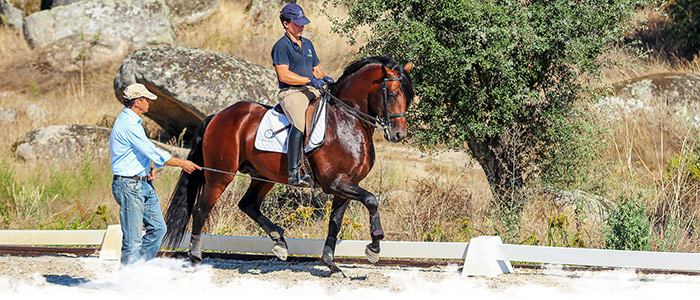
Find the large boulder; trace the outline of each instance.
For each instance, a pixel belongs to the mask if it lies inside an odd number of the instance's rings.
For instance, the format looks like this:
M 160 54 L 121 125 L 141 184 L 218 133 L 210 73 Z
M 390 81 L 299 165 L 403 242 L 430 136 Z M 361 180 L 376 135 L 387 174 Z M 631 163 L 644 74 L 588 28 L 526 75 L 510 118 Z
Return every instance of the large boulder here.
M 125 59 L 114 79 L 114 89 L 117 100 L 121 102 L 123 88 L 134 83 L 141 83 L 158 96 L 158 100 L 152 102 L 147 116 L 155 121 L 167 131 L 175 136 L 180 133 L 187 127 L 189 132 L 198 127 L 206 116 L 214 114 L 239 101 L 251 101 L 271 105 L 277 102 L 276 96 L 278 92 L 276 73 L 271 67 L 260 66 L 239 58 L 216 52 L 183 47 L 164 46 L 135 51 Z
M 610 211 L 615 208 L 615 203 L 605 198 L 579 190 L 561 190 L 553 188 L 544 188 L 539 198 L 537 198 L 543 201 L 549 201 L 549 205 L 554 207 L 570 216 L 574 216 L 578 214 L 584 216 L 589 221 L 600 224 L 604 223 Z
M 682 73 L 659 73 L 628 80 L 613 84 L 613 94 L 618 97 L 629 99 L 638 99 L 644 101 L 649 101 L 653 99 L 659 99 L 668 104 L 672 104 L 685 103 L 689 101 L 696 102 L 700 101 L 700 74 Z
M 97 33 L 125 40 L 131 49 L 139 49 L 150 45 L 169 44 L 175 41 L 175 33 L 169 19 L 169 9 L 162 0 L 114 0 L 108 1 L 86 0 L 45 10 L 32 14 L 25 19 L 24 30 L 25 36 L 32 47 L 42 47 L 68 36 L 79 34 Z
M 599 107 L 603 112 L 612 113 L 611 116 L 615 116 L 614 112 L 620 111 L 628 113 L 643 111 L 650 112 L 660 106 L 667 106 L 676 118 L 692 127 L 700 128 L 700 74 L 684 73 L 659 73 L 619 82 L 612 85 L 611 93 L 600 103 Z
M 40 160 L 58 160 L 66 162 L 69 161 L 80 160 L 84 154 L 92 155 L 96 157 L 105 156 L 109 156 L 109 129 L 92 126 L 78 125 L 53 125 L 36 129 L 20 137 L 18 141 L 13 144 L 13 151 L 17 157 L 27 161 Z
M 166 4 L 169 6 L 170 10 L 171 21 L 173 25 L 178 25 L 182 23 L 191 24 L 196 23 L 210 16 L 219 10 L 221 1 L 219 0 L 166 0 Z
M 57 70 L 65 72 L 73 71 L 77 71 L 81 69 L 96 69 L 109 64 L 119 61 L 128 54 L 128 49 L 127 43 L 121 39 L 108 36 L 104 34 L 74 34 L 61 39 L 41 48 L 38 56 L 41 61 L 47 63 Z
M 81 161 L 83 155 L 89 155 L 96 158 L 109 158 L 109 137 L 111 130 L 107 128 L 84 125 L 52 125 L 33 130 L 19 138 L 12 146 L 12 150 L 18 158 L 28 161 L 45 160 L 67 162 Z M 187 149 L 177 147 L 153 141 L 157 147 L 170 153 L 174 156 L 184 159 L 188 153 Z
M 16 29 L 21 31 L 23 27 L 24 20 L 22 11 L 14 6 L 9 0 L 0 0 L 0 24 L 6 24 Z

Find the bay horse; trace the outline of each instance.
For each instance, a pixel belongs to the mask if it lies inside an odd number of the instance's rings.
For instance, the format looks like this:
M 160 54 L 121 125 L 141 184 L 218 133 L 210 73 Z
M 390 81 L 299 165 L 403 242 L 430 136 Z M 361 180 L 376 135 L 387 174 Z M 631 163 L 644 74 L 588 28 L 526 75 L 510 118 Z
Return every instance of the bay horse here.
M 380 240 L 384 239 L 376 196 L 357 185 L 369 173 L 374 164 L 375 152 L 372 137 L 377 123 L 384 128 L 384 139 L 396 143 L 407 137 L 406 112 L 414 96 L 413 85 L 409 75 L 412 63 L 400 67 L 391 57 L 376 56 L 358 60 L 348 65 L 336 83 L 328 85 L 333 100 L 329 101 L 325 142 L 318 148 L 307 154 L 316 186 L 320 186 L 324 193 L 334 195 L 329 221 L 327 237 L 323 250 L 322 260 L 330 269 L 332 275 L 342 272 L 333 261 L 335 247 L 345 211 L 351 199 L 360 201 L 369 211 L 370 234 L 372 239 L 365 252 L 368 260 L 373 263 L 379 260 Z M 192 215 L 192 232 L 189 255 L 191 261 L 195 264 L 201 263 L 201 240 L 202 229 L 210 212 L 222 193 L 233 179 L 237 171 L 252 176 L 251 183 L 237 206 L 260 226 L 274 242 L 273 253 L 282 260 L 286 260 L 288 252 L 283 229 L 261 213 L 260 206 L 266 195 L 276 183 L 287 183 L 287 154 L 262 151 L 255 148 L 254 143 L 259 123 L 269 107 L 253 102 L 238 102 L 205 120 L 192 138 L 191 150 L 187 158 L 203 167 L 224 171 L 228 173 L 207 170 L 197 171 L 190 174 L 182 172 L 172 195 L 166 215 L 167 222 L 166 247 L 177 247 L 180 243 L 189 220 Z

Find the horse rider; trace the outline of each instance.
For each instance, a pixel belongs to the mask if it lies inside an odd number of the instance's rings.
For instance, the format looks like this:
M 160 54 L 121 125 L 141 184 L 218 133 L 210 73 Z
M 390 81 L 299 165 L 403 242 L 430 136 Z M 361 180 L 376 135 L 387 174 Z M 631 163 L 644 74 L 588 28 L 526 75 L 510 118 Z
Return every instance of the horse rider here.
M 148 260 L 155 258 L 167 229 L 162 213 L 158 196 L 152 184 L 154 178 L 151 162 L 157 167 L 161 167 L 165 165 L 181 167 L 185 172 L 189 173 L 202 168 L 191 161 L 177 158 L 164 151 L 157 149 L 152 142 L 148 139 L 142 126 L 142 120 L 140 116 L 148 111 L 151 102 L 158 97 L 149 91 L 144 85 L 136 83 L 125 88 L 122 97 L 124 108 L 117 118 L 112 129 L 109 140 L 110 146 L 111 167 L 113 175 L 112 190 L 115 200 L 120 206 L 120 220 L 123 237 L 122 244 L 121 265 L 128 265 L 140 260 Z M 146 228 L 146 233 L 142 236 L 142 227 Z
M 273 62 L 278 78 L 280 91 L 278 96 L 279 102 L 286 116 L 292 125 L 289 131 L 287 146 L 288 170 L 288 184 L 296 186 L 309 187 L 311 178 L 308 174 L 301 174 L 299 161 L 306 123 L 305 112 L 310 101 L 320 96 L 320 89 L 327 83 L 333 83 L 334 79 L 324 74 L 319 65 L 320 62 L 311 41 L 302 37 L 304 26 L 310 23 L 309 19 L 305 16 L 302 8 L 296 4 L 288 4 L 280 11 L 280 20 L 286 33 L 274 45 L 271 52 Z

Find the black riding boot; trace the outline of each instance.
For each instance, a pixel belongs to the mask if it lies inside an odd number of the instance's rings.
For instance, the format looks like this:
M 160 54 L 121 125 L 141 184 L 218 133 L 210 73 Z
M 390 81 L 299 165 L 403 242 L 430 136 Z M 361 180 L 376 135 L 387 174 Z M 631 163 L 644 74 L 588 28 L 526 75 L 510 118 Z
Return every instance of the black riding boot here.
M 288 183 L 291 185 L 305 187 L 309 187 L 311 177 L 307 174 L 301 174 L 299 160 L 302 147 L 302 142 L 304 139 L 304 133 L 296 128 L 295 126 L 291 126 L 289 133 L 287 146 L 288 170 L 288 176 L 289 174 Z

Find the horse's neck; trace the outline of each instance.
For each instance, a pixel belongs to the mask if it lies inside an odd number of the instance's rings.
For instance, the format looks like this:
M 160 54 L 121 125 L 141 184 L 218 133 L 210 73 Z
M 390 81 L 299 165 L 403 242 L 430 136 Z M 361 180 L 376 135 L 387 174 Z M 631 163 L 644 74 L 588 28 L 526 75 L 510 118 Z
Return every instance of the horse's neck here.
M 335 105 L 330 105 L 329 110 L 336 118 L 334 124 L 328 126 L 333 126 L 336 132 L 343 131 L 351 131 L 359 135 L 365 135 L 371 140 L 375 128 L 367 123 L 371 121 L 364 118 L 367 122 L 359 119 L 363 117 L 354 114 L 348 111 L 339 104 L 336 103 Z M 358 107 L 352 106 L 357 109 Z M 349 123 L 352 126 L 348 126 Z M 347 127 L 352 127 L 351 129 Z

